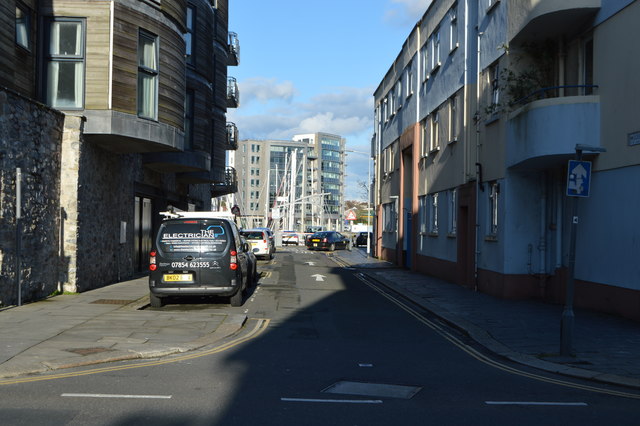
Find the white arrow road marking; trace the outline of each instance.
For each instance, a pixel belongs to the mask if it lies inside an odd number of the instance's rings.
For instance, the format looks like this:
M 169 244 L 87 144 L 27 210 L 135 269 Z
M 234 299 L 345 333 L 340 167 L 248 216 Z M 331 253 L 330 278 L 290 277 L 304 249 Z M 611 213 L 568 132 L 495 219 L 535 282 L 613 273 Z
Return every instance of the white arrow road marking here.
M 314 266 L 315 264 L 315 262 L 307 261 L 309 262 L 305 262 L 305 264 L 308 264 L 310 266 Z
M 313 274 L 315 275 L 311 275 L 311 277 L 315 277 L 315 280 L 318 281 L 324 281 L 325 276 L 320 274 Z

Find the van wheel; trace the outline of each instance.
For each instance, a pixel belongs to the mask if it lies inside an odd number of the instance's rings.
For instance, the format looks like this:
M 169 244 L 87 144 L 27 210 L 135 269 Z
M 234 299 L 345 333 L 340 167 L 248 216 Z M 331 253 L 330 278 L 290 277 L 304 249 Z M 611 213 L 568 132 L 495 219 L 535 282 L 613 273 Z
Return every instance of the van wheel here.
M 238 290 L 235 294 L 230 297 L 230 303 L 232 307 L 238 307 L 242 306 L 243 294 L 243 293 L 242 289 L 238 289 Z
M 332 242 L 329 248 L 330 251 L 335 251 L 335 244 L 333 243 Z
M 151 307 L 156 308 L 160 308 L 164 305 L 164 301 L 162 297 L 157 296 L 152 293 L 149 294 L 150 303 Z

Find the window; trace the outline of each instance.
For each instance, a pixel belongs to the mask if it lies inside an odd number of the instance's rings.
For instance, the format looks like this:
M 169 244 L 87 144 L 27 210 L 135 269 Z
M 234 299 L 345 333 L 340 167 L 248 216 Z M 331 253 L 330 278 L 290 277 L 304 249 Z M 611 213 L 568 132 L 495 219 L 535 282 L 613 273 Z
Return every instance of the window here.
M 429 71 L 428 52 L 428 41 L 422 48 L 420 52 L 421 58 L 420 63 L 421 61 L 421 72 L 422 80 L 423 84 L 426 80 L 428 80 L 430 75 Z
M 195 57 L 193 54 L 194 50 L 196 17 L 196 10 L 192 6 L 188 6 L 186 13 L 186 28 L 187 32 L 184 34 L 186 51 L 185 50 L 185 55 L 186 63 L 191 65 L 195 65 Z
M 450 52 L 453 52 L 459 45 L 458 39 L 457 16 L 457 4 L 454 4 L 450 10 Z
M 455 236 L 457 232 L 457 189 L 453 189 L 448 192 L 449 203 L 448 208 L 448 234 L 451 236 Z
M 421 156 L 426 157 L 429 152 L 430 141 L 429 136 L 429 123 L 427 118 L 426 118 L 420 122 L 421 140 L 420 139 Z
M 499 76 L 499 68 L 497 63 L 489 67 L 489 83 L 491 91 L 491 95 L 490 104 L 493 111 L 497 110 L 499 106 L 500 97 Z
M 431 152 L 439 150 L 440 145 L 439 136 L 439 111 L 435 110 L 431 115 L 430 138 L 430 144 L 429 148 Z
M 439 28 L 437 28 L 431 38 L 431 73 L 435 72 L 441 65 L 440 58 L 440 32 Z
M 410 97 L 413 93 L 414 78 L 413 67 L 413 62 L 411 62 L 408 67 L 406 73 L 406 98 Z
M 395 92 L 397 97 L 396 106 L 396 110 L 399 110 L 402 106 L 403 97 L 402 82 L 401 78 L 399 78 L 396 84 L 396 87 Z
M 190 88 L 186 93 L 185 99 L 184 112 L 184 126 L 185 150 L 190 150 L 193 146 L 193 134 L 194 116 L 193 112 L 194 98 L 194 91 Z
M 159 73 L 158 60 L 158 37 L 140 29 L 138 44 L 138 116 L 154 120 L 157 120 L 158 92 L 158 77 Z
M 455 95 L 449 99 L 449 142 L 453 142 L 457 141 L 458 135 L 458 113 L 457 102 L 457 98 Z
M 386 96 L 383 101 L 383 114 L 385 124 L 388 121 L 389 117 L 388 99 Z
M 384 232 L 396 232 L 396 215 L 395 202 L 390 202 L 392 203 L 387 203 L 383 205 L 383 214 Z
M 79 19 L 71 19 L 51 18 L 46 24 L 45 34 L 47 38 L 47 51 L 45 69 L 46 75 L 45 102 L 52 107 L 62 109 L 83 109 L 84 98 L 84 21 Z
M 490 212 L 489 219 L 490 217 L 489 230 L 489 237 L 497 237 L 498 229 L 498 205 L 499 185 L 496 181 L 490 184 L 489 199 L 489 204 Z
M 419 219 L 419 228 L 418 230 L 420 234 L 427 234 L 428 212 L 428 197 L 425 195 L 418 197 L 419 209 L 418 213 Z
M 394 88 L 392 88 L 389 92 L 387 97 L 389 101 L 389 115 L 391 118 L 394 114 L 395 116 L 396 108 L 396 100 L 394 92 Z
M 438 194 L 437 193 L 429 195 L 429 233 L 434 235 L 438 235 Z
M 29 9 L 23 8 L 22 6 L 16 5 L 15 32 L 15 42 L 20 46 L 30 51 L 30 37 L 31 25 Z

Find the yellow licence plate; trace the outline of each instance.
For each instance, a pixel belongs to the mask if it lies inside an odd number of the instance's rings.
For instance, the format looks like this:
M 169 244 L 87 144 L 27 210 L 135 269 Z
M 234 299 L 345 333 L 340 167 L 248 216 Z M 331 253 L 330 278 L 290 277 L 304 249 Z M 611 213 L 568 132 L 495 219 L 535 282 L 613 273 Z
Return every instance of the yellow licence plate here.
M 320 242 L 320 239 L 312 239 L 312 242 Z
M 163 278 L 165 282 L 188 282 L 193 280 L 193 278 L 192 274 L 164 274 Z

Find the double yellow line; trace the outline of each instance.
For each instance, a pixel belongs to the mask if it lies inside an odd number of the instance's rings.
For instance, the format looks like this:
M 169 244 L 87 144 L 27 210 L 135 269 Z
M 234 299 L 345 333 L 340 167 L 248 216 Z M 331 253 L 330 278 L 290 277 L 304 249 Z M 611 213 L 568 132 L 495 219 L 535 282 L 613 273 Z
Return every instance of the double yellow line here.
M 450 342 L 479 361 L 498 369 L 513 374 L 544 382 L 587 391 L 628 398 L 640 399 L 640 394 L 618 391 L 556 379 L 524 371 L 518 369 L 504 364 L 490 358 L 464 343 L 435 322 L 431 321 L 402 301 L 383 291 L 375 284 L 364 276 L 365 275 L 360 273 L 355 275 L 363 282 L 371 288 L 392 302 Z
M 6 385 L 28 383 L 49 380 L 53 380 L 91 375 L 146 367 L 156 366 L 189 360 L 223 352 L 255 338 L 262 334 L 268 327 L 270 319 L 258 319 L 254 328 L 247 332 L 211 349 L 200 351 L 196 351 L 183 355 L 176 356 L 158 360 L 143 362 L 134 364 L 104 367 L 82 371 L 51 374 L 45 375 L 14 378 L 4 380 L 0 380 L 0 385 Z

